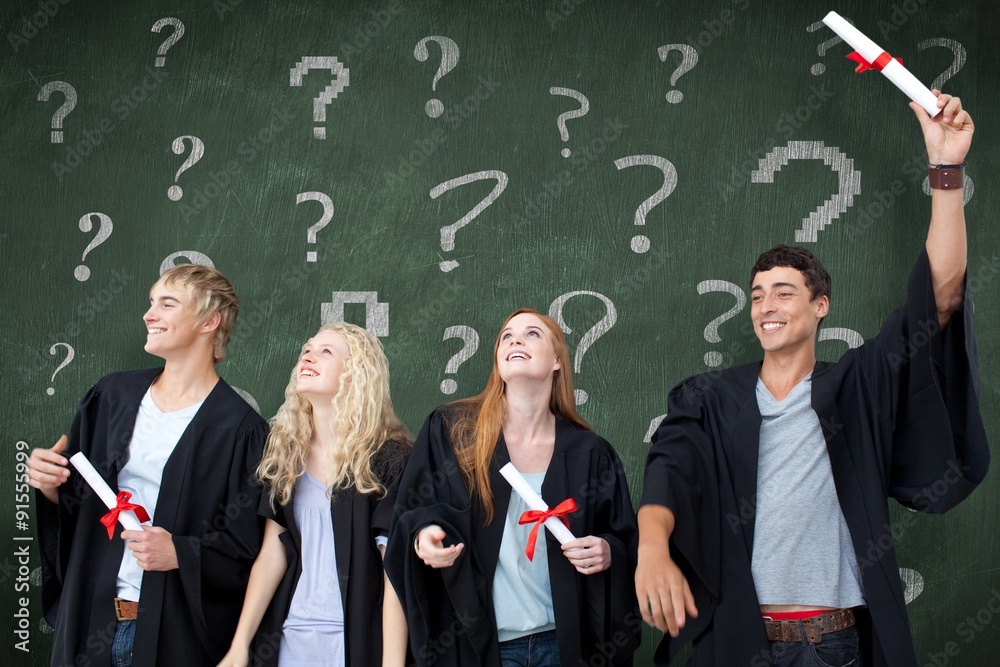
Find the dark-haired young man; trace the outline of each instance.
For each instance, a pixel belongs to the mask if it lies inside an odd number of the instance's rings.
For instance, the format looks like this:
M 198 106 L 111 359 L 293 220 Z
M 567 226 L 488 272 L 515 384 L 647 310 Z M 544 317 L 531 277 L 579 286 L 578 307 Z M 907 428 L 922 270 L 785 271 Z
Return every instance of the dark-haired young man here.
M 833 364 L 818 363 L 814 353 L 818 327 L 830 308 L 830 278 L 817 259 L 805 249 L 780 246 L 762 254 L 751 273 L 752 321 L 764 352 L 764 361 L 682 381 L 670 394 L 668 414 L 656 433 L 647 461 L 644 490 L 638 517 L 640 540 L 636 587 L 645 620 L 667 633 L 656 652 L 655 663 L 666 666 L 686 643 L 693 640 L 693 666 L 831 665 L 917 667 L 892 540 L 887 497 L 924 512 L 942 513 L 966 498 L 985 476 L 990 456 L 978 407 L 978 379 L 971 304 L 965 290 L 966 238 L 962 191 L 963 164 L 974 127 L 958 98 L 940 94 L 936 119 L 911 102 L 921 126 L 931 165 L 932 213 L 926 244 L 909 278 L 907 304 L 887 319 L 878 335 Z M 881 546 L 873 558 L 870 545 Z
M 231 282 L 213 268 L 181 264 L 164 273 L 150 290 L 150 306 L 142 318 L 147 331 L 145 350 L 165 361 L 163 368 L 108 374 L 81 399 L 68 439 L 64 435 L 52 449 L 33 449 L 28 462 L 30 484 L 35 487 L 43 568 L 44 615 L 56 630 L 51 665 L 176 666 L 216 665 L 226 651 L 237 623 L 249 574 L 260 545 L 262 529 L 256 514 L 261 492 L 254 475 L 262 453 L 267 427 L 263 419 L 216 373 L 215 364 L 222 361 L 240 305 Z M 76 472 L 67 466 L 70 454 L 82 451 L 114 490 L 130 492 L 131 500 L 146 509 L 153 524 L 140 531 L 121 530 L 112 522 L 113 538 L 100 520 L 109 511 Z

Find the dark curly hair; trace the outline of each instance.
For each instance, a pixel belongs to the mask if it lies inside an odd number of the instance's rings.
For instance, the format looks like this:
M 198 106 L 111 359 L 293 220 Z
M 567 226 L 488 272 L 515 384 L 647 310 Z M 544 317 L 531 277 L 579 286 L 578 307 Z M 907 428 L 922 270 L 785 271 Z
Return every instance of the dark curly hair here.
M 811 301 L 823 296 L 831 297 L 831 280 L 829 275 L 818 258 L 805 248 L 782 245 L 778 245 L 760 255 L 751 270 L 750 285 L 751 290 L 757 273 L 770 270 L 776 267 L 788 267 L 798 270 L 803 274 L 806 286 L 810 289 Z

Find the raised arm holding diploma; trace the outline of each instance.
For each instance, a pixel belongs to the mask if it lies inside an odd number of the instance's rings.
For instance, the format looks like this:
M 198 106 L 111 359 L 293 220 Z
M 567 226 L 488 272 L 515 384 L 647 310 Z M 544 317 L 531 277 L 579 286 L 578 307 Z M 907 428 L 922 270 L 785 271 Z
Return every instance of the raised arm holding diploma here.
M 853 48 L 869 67 L 880 71 L 912 100 L 922 106 L 933 119 L 940 111 L 937 102 L 937 97 L 922 83 L 905 68 L 899 60 L 891 57 L 888 53 L 835 12 L 830 11 L 822 21 Z M 858 71 L 865 71 L 859 66 Z

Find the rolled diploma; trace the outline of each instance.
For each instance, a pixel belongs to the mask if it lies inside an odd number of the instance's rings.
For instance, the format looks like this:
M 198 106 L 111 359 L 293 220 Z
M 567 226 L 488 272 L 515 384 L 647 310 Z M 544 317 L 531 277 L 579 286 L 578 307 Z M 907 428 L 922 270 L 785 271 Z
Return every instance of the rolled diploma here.
M 508 463 L 499 470 L 502 476 L 509 482 L 512 488 L 525 502 L 530 509 L 543 512 L 549 509 L 546 503 L 534 490 L 517 470 L 512 463 Z M 550 517 L 543 523 L 556 539 L 562 544 L 576 539 L 559 517 Z
M 70 462 L 110 510 L 117 506 L 117 496 L 82 452 L 79 452 L 70 457 Z M 133 510 L 119 512 L 118 521 L 127 530 L 143 530 L 141 525 Z
M 933 117 L 941 111 L 937 106 L 937 97 L 921 82 L 896 60 L 892 59 L 881 71 L 887 78 L 910 98 L 921 106 Z M 869 63 L 873 62 L 885 51 L 883 49 L 849 23 L 845 19 L 835 12 L 831 11 L 823 18 L 823 22 L 845 41 Z

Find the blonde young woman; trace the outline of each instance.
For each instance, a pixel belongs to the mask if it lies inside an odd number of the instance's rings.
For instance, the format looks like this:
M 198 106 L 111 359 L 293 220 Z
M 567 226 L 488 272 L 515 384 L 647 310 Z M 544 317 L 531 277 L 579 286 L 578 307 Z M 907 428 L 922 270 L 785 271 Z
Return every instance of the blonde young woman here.
M 523 308 L 507 318 L 495 343 L 493 371 L 482 394 L 437 408 L 424 424 L 400 483 L 385 568 L 405 608 L 411 648 L 418 665 L 503 667 L 575 667 L 580 664 L 629 665 L 640 638 L 641 622 L 632 582 L 637 546 L 636 523 L 622 466 L 613 448 L 576 414 L 568 350 L 556 321 L 533 310 Z M 532 549 L 532 523 L 519 524 L 527 507 L 498 472 L 510 461 L 553 509 L 571 499 L 577 508 L 565 514 L 576 539 L 562 545 L 541 528 Z
M 252 571 L 239 623 L 229 652 L 220 665 L 230 667 L 247 664 L 370 667 L 382 664 L 383 569 L 381 559 L 394 497 L 388 492 L 400 473 L 409 450 L 410 435 L 394 414 L 389 393 L 388 363 L 377 337 L 350 323 L 327 324 L 304 345 L 285 392 L 285 400 L 274 419 L 258 475 L 267 490 L 259 511 L 266 519 L 263 545 Z M 385 596 L 389 623 L 402 617 L 392 616 L 394 597 L 390 587 Z

